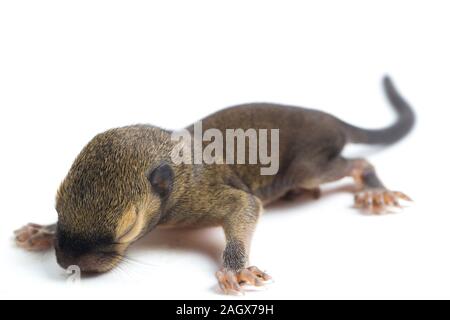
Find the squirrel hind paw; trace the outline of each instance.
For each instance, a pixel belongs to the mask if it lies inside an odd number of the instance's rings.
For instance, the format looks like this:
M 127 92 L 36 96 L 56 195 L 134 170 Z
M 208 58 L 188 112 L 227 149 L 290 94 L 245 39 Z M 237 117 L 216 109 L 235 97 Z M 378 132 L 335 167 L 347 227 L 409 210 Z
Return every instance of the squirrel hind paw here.
M 380 214 L 388 212 L 392 212 L 392 209 L 399 208 L 404 208 L 399 201 L 407 201 L 411 202 L 412 200 L 410 197 L 403 193 L 398 191 L 392 191 L 382 188 L 378 189 L 370 189 L 364 190 L 360 192 L 355 195 L 355 207 L 374 214 Z

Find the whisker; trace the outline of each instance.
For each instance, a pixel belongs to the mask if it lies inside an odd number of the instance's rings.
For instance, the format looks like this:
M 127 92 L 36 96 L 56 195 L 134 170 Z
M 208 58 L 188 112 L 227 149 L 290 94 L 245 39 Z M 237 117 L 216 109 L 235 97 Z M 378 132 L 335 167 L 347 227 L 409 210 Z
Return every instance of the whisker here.
M 120 264 L 124 261 L 122 260 L 117 264 L 115 265 L 115 269 L 121 273 L 121 275 L 123 275 L 130 279 L 132 279 L 133 278 L 129 271 L 125 269 L 123 264 Z
M 122 274 L 119 269 L 114 268 L 110 270 L 111 274 L 114 276 L 118 276 L 120 279 Z
M 154 267 L 158 265 L 152 264 L 151 264 L 137 260 L 126 255 L 127 254 L 114 253 L 114 256 L 127 264 L 131 266 L 134 265 L 148 267 Z

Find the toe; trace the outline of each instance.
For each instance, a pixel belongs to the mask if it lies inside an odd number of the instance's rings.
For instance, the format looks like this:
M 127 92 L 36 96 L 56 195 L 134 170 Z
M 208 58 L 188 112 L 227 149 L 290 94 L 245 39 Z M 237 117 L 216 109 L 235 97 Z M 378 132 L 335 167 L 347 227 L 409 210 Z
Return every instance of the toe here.
M 52 246 L 52 241 L 50 238 L 46 237 L 34 237 L 36 238 L 31 238 L 27 241 L 28 243 L 28 250 L 33 251 L 40 251 L 48 249 Z
M 252 266 L 247 269 L 250 271 L 254 274 L 259 278 L 265 281 L 271 280 L 273 278 L 266 273 L 262 271 L 256 267 L 254 266 Z
M 227 271 L 226 274 L 226 279 L 232 289 L 239 292 L 241 290 L 238 281 L 237 277 L 235 273 L 236 272 L 231 271 Z
M 244 269 L 240 271 L 239 276 L 239 280 L 240 284 L 241 282 L 249 285 L 258 286 L 262 286 L 264 285 L 260 278 L 259 278 L 253 273 L 249 270 L 248 269 Z
M 396 191 L 395 190 L 394 195 L 397 197 L 403 200 L 411 202 L 413 201 L 410 197 L 403 193 L 398 191 Z
M 18 233 L 17 233 L 15 238 L 17 243 L 18 242 L 20 243 L 24 242 L 29 239 L 29 234 L 25 232 L 20 232 Z
M 236 274 L 232 271 L 218 271 L 216 274 L 219 284 L 219 286 L 224 293 L 227 294 L 238 294 L 242 293 L 242 291 L 237 279 Z
M 372 199 L 373 206 L 372 207 L 372 211 L 377 214 L 380 214 L 384 212 L 385 211 L 385 207 L 382 193 L 374 193 Z

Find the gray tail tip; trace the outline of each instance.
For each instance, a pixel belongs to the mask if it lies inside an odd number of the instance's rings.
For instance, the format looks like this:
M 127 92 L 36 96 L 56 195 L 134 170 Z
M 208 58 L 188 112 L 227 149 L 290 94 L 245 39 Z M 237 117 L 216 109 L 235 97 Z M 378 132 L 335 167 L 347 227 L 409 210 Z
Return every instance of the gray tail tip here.
M 383 85 L 386 87 L 393 87 L 393 83 L 392 78 L 388 75 L 384 75 L 382 79 Z
M 389 97 L 391 98 L 399 96 L 398 91 L 397 93 L 396 87 L 393 82 L 391 77 L 388 75 L 386 75 L 384 76 L 382 81 L 384 89 Z

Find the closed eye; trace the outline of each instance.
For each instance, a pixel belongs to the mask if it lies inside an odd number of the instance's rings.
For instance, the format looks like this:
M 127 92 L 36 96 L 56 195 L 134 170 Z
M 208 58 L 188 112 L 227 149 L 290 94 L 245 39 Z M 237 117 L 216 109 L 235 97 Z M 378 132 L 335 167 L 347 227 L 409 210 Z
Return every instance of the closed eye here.
M 131 242 L 137 238 L 140 234 L 143 228 L 144 220 L 143 215 L 138 213 L 136 209 L 133 209 L 126 213 L 119 224 L 119 235 L 116 242 L 120 244 L 123 244 Z
M 122 235 L 123 236 L 120 236 L 118 240 L 119 240 L 119 242 L 131 232 L 132 232 L 133 228 L 136 226 L 138 218 L 137 220 L 137 214 L 135 214 L 134 221 L 126 228 Z

